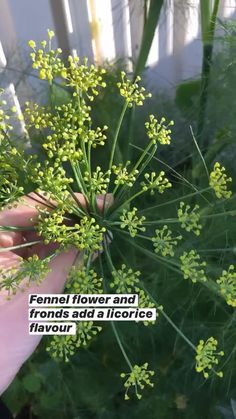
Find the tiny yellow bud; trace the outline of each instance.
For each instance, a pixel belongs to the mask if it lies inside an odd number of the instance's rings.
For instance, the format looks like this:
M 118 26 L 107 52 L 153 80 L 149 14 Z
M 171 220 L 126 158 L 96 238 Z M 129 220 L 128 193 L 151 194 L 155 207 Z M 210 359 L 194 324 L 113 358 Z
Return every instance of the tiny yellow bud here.
M 54 31 L 48 29 L 48 32 L 47 30 L 49 40 L 51 40 L 55 35 Z
M 29 47 L 33 48 L 33 50 L 36 46 L 36 43 L 32 40 L 31 39 L 28 43 Z
M 46 79 L 46 71 L 43 69 L 42 68 L 39 72 L 39 78 L 43 80 Z
M 67 77 L 67 73 L 66 69 L 64 70 L 62 70 L 61 73 L 61 77 L 66 79 Z

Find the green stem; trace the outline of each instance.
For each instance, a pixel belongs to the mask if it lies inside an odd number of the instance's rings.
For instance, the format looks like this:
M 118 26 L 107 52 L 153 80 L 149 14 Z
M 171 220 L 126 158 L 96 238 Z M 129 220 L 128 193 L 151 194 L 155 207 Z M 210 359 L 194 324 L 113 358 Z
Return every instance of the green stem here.
M 31 246 L 37 244 L 42 243 L 42 241 L 40 240 L 36 240 L 38 241 L 34 241 L 25 243 L 18 245 L 12 246 L 10 247 L 0 248 L 0 253 L 7 252 L 5 251 L 10 251 L 23 248 Z
M 131 371 L 133 370 L 133 367 L 123 346 L 116 328 L 114 323 L 115 322 L 111 321 L 111 325 L 115 336 L 118 344 L 123 355 Z M 111 269 L 115 271 L 115 267 L 114 266 L 109 252 L 106 237 L 104 240 L 104 248 L 108 263 L 109 264 Z
M 159 208 L 166 205 L 172 204 L 179 201 L 186 199 L 210 190 L 212 189 L 211 187 L 207 187 L 207 188 L 200 190 L 202 191 L 197 191 L 172 200 L 150 207 L 141 211 L 139 211 L 141 215 L 142 212 L 142 214 L 148 211 L 150 211 L 154 209 Z
M 111 321 L 111 325 L 115 336 L 118 344 L 123 355 L 131 371 L 133 370 L 133 367 L 126 353 L 119 336 L 117 330 L 113 321 Z
M 153 144 L 151 141 L 148 145 L 143 151 L 140 157 L 137 162 L 133 168 L 131 173 L 133 174 L 135 170 L 139 169 L 138 168 L 153 145 Z
M 133 195 L 120 205 L 118 205 L 111 215 L 110 220 L 111 218 L 111 220 L 115 218 L 117 213 L 118 212 L 125 206 L 127 205 L 139 196 L 146 192 L 147 191 L 140 190 L 142 191 L 140 191 Z
M 166 266 L 171 270 L 181 275 L 182 275 L 182 273 L 180 269 L 177 268 L 181 265 L 176 262 L 168 260 L 166 258 L 159 256 L 148 250 L 138 245 L 135 241 L 136 240 L 128 240 L 128 241 L 131 245 L 132 246 L 139 250 L 142 253 L 148 256 L 158 262 L 160 262 Z M 128 232 L 116 229 L 113 229 L 120 233 L 126 235 L 130 236 Z
M 209 1 L 205 0 L 201 0 L 202 29 L 203 35 L 203 54 L 202 69 L 201 92 L 199 106 L 199 111 L 197 129 L 197 138 L 201 149 L 203 145 L 203 131 L 205 123 L 208 98 L 208 92 L 212 62 L 213 54 L 213 49 L 216 19 L 218 11 L 219 5 L 220 0 L 215 0 L 212 14 L 209 17 L 209 10 L 206 17 L 206 5 L 209 9 Z
M 155 156 L 152 157 L 152 158 L 160 163 L 170 170 L 176 177 L 184 182 L 201 195 L 201 191 L 198 191 L 197 187 L 190 182 L 183 176 L 179 173 L 172 167 L 162 160 Z M 140 150 L 141 151 L 143 151 L 143 149 L 133 144 L 129 144 L 133 147 Z M 203 196 L 202 197 L 209 205 L 209 201 Z M 185 160 L 184 158 L 182 162 L 181 160 L 178 164 L 182 164 Z M 190 158 L 191 156 L 187 157 Z
M 152 143 L 148 143 L 150 144 L 144 149 L 142 154 L 133 168 L 130 174 L 131 175 L 135 174 L 134 173 L 138 168 L 148 153 L 153 144 Z M 147 162 L 144 162 L 136 178 L 135 183 L 141 174 L 145 168 L 149 163 L 155 153 L 157 147 L 155 146 L 153 151 L 149 155 L 149 156 L 146 161 Z M 125 192 L 127 192 L 127 189 L 130 188 L 126 185 L 124 185 L 121 189 L 117 197 L 117 201 L 121 200 Z M 127 204 L 127 200 L 124 204 L 124 205 Z
M 29 227 L 31 226 L 21 226 L 23 227 L 19 226 L 20 227 L 16 226 L 0 226 L 0 231 L 35 231 L 35 227 L 33 226 Z
M 74 192 L 70 186 L 68 186 L 68 189 L 72 197 L 77 204 L 78 206 L 77 208 L 73 206 L 72 207 L 73 211 L 77 213 L 76 214 L 80 216 L 84 216 L 85 214 L 85 210 L 81 203 Z
M 236 216 L 236 210 L 231 210 L 233 211 L 228 211 L 220 213 L 206 215 L 202 215 L 201 218 L 213 218 L 218 217 L 230 215 L 228 216 Z
M 184 334 L 175 324 L 171 319 L 165 312 L 163 309 L 159 311 L 160 312 L 168 322 L 176 331 L 185 341 L 194 351 L 196 351 L 196 347 Z
M 117 142 L 119 134 L 124 117 L 125 114 L 129 103 L 125 102 L 123 107 L 122 110 L 118 123 L 115 133 L 112 146 L 110 158 L 109 165 L 109 170 L 111 170 L 113 163 L 115 152 Z
M 151 300 L 155 303 L 157 309 L 174 329 L 193 350 L 196 351 L 196 347 L 184 334 L 176 325 L 171 319 L 165 312 L 162 307 L 158 309 L 159 305 L 152 295 L 150 294 L 144 286 L 142 283 L 142 286 L 144 290 L 149 296 Z

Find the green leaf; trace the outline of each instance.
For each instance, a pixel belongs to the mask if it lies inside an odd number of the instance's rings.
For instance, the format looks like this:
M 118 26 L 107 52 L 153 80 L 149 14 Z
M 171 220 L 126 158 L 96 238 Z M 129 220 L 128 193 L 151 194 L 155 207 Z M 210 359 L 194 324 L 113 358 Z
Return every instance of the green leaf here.
M 41 378 L 39 375 L 31 373 L 30 373 L 24 377 L 22 382 L 24 387 L 28 392 L 35 393 L 39 391 L 41 387 Z
M 189 112 L 189 108 L 190 109 L 194 106 L 195 102 L 199 96 L 201 89 L 201 80 L 192 80 L 190 81 L 184 82 L 178 85 L 176 89 L 176 93 L 175 102 L 181 112 Z
M 16 377 L 4 394 L 3 399 L 4 403 L 8 406 L 9 410 L 15 415 L 19 413 L 25 404 L 27 404 L 28 400 L 28 396 L 23 386 L 22 385 L 22 381 L 17 377 Z

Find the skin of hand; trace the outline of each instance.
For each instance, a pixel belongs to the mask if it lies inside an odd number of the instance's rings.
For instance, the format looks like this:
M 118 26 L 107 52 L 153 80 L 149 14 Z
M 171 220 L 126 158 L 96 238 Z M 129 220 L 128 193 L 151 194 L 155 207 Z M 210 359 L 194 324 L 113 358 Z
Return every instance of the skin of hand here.
M 0 395 L 5 391 L 16 375 L 23 364 L 33 352 L 41 340 L 42 336 L 28 334 L 28 298 L 29 294 L 39 294 L 62 293 L 65 283 L 67 274 L 73 264 L 78 253 L 78 249 L 72 248 L 67 251 L 61 252 L 49 263 L 50 271 L 40 285 L 34 285 L 27 287 L 24 291 L 20 290 L 9 300 L 6 299 L 6 292 L 0 289 Z M 4 210 L 0 212 L 0 226 L 9 226 L 26 227 L 33 226 L 37 221 L 38 212 L 36 206 L 46 207 L 44 202 L 35 201 L 36 194 L 32 193 L 24 198 L 25 204 L 21 203 L 15 208 Z M 32 254 L 37 254 L 41 258 L 47 256 L 54 245 L 36 244 L 32 249 L 26 248 L 20 250 L 0 252 L 0 268 L 6 268 L 19 265 L 21 258 L 26 258 Z M 27 233 L 19 231 L 5 231 L 0 233 L 0 247 L 9 247 L 18 245 L 25 242 L 35 240 L 35 232 L 29 232 Z M 104 205 L 104 198 L 97 196 L 97 205 L 101 212 Z M 84 197 L 80 194 L 76 194 L 82 206 L 86 206 Z M 106 205 L 112 205 L 112 196 L 108 194 L 106 197 Z

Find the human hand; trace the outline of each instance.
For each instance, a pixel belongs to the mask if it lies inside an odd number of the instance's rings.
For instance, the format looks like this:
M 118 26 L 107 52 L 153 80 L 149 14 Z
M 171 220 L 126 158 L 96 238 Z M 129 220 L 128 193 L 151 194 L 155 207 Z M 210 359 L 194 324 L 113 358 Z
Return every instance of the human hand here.
M 62 293 L 67 275 L 78 254 L 78 249 L 72 248 L 67 251 L 63 251 L 50 261 L 49 265 L 50 271 L 40 285 L 32 285 L 23 292 L 20 290 L 8 301 L 6 298 L 7 292 L 0 289 L 0 394 L 2 394 L 14 378 L 22 365 L 33 352 L 41 340 L 42 336 L 34 335 L 29 335 L 28 328 L 28 294 L 39 294 Z M 0 226 L 7 226 L 28 227 L 33 226 L 37 221 L 38 211 L 36 206 L 45 207 L 45 202 L 41 201 L 41 203 L 35 201 L 36 195 L 33 193 L 24 197 L 24 203 L 19 204 L 16 208 L 4 210 L 0 213 Z M 41 258 L 46 257 L 52 250 L 54 244 L 38 244 L 30 248 L 25 248 L 9 250 L 0 253 L 0 268 L 8 268 L 19 265 L 22 258 L 26 258 L 33 254 L 37 254 Z M 0 232 L 0 248 L 6 248 L 19 245 L 25 242 L 35 240 L 35 231 L 22 232 L 17 230 Z M 104 203 L 104 198 L 97 196 L 97 206 L 102 211 Z M 85 198 L 80 194 L 76 194 L 81 205 L 85 206 Z M 107 196 L 106 202 L 109 206 L 111 196 Z

